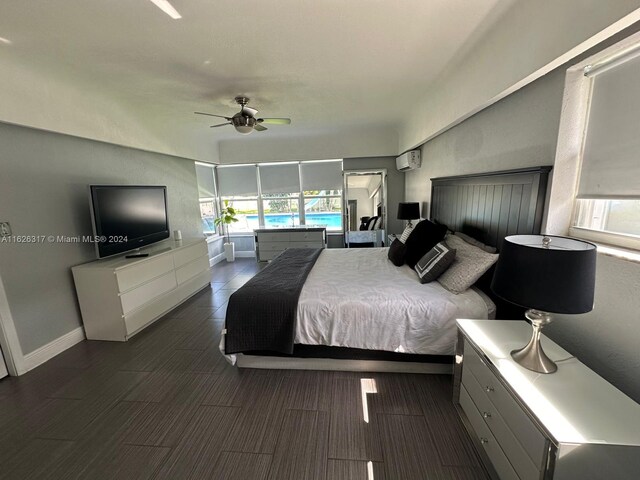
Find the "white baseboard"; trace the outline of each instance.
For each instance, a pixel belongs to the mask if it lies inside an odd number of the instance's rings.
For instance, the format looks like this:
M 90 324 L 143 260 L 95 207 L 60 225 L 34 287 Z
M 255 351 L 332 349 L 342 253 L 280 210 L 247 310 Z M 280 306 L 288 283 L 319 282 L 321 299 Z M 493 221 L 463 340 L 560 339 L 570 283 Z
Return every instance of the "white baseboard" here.
M 235 257 L 240 258 L 255 258 L 255 251 L 236 251 L 235 253 Z
M 26 371 L 30 371 L 85 339 L 85 335 L 83 327 L 79 327 L 24 356 L 24 366 Z
M 210 268 L 211 267 L 212 267 L 216 264 L 221 262 L 225 260 L 225 254 L 223 253 L 221 253 L 209 259 Z

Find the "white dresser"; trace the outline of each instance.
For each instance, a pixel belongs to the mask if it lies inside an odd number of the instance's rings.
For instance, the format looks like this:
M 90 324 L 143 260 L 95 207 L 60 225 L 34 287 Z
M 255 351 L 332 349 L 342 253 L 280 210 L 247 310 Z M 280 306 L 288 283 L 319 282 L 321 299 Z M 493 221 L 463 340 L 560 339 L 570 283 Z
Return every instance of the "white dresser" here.
M 545 351 L 558 365 L 558 372 L 551 374 L 540 374 L 523 368 L 511 359 L 510 351 L 525 345 L 531 336 L 531 327 L 524 321 L 457 320 L 459 332 L 454 383 L 454 401 L 491 475 L 504 480 L 571 480 L 640 479 L 640 406 L 545 336 L 541 342 Z
M 87 339 L 125 341 L 200 290 L 210 284 L 210 274 L 207 244 L 203 238 L 176 242 L 172 240 L 141 249 L 141 253 L 149 253 L 148 257 L 128 259 L 122 256 L 95 261 L 72 268 L 73 275 Z
M 286 249 L 291 248 L 326 248 L 326 228 L 322 227 L 298 227 L 296 228 L 277 228 L 269 229 L 267 228 L 254 230 L 255 235 L 256 257 L 258 261 L 270 261 Z

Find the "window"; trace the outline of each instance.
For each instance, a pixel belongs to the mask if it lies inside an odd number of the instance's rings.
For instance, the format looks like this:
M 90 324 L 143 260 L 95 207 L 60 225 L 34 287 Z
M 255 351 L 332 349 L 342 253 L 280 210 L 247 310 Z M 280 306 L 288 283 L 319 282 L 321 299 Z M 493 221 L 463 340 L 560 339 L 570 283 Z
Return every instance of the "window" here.
M 303 194 L 305 224 L 311 226 L 327 227 L 327 231 L 342 231 L 342 192 L 343 182 L 341 161 L 319 161 L 317 162 L 305 162 L 300 164 L 300 172 Z
M 325 227 L 330 231 L 342 231 L 342 160 L 327 161 L 266 163 L 257 165 L 219 166 L 218 174 L 220 197 L 222 201 L 228 200 L 237 211 L 239 222 L 231 225 L 230 232 L 235 233 L 250 232 L 262 226 L 268 228 L 304 225 Z
M 304 192 L 305 218 L 305 224 L 309 226 L 326 227 L 328 231 L 338 231 L 342 230 L 342 190 L 312 190 Z
M 640 150 L 640 131 L 638 127 L 637 114 L 640 110 L 640 57 L 637 46 L 624 57 L 620 57 L 618 48 L 615 57 L 587 67 L 584 74 L 591 87 L 584 137 L 579 182 L 571 234 L 577 236 L 623 247 L 640 249 L 640 161 L 638 157 Z
M 219 233 L 217 228 L 214 222 L 218 215 L 218 202 L 215 181 L 215 171 L 213 165 L 204 164 L 196 162 L 196 174 L 198 187 L 200 211 L 203 231 L 204 235 L 214 235 Z
M 237 214 L 238 222 L 232 223 L 229 227 L 229 232 L 234 233 L 252 233 L 254 229 L 260 226 L 259 218 L 258 199 L 257 167 L 254 165 L 240 165 L 238 166 L 218 166 L 219 191 L 222 202 L 227 201 L 235 208 Z
M 222 202 L 228 201 L 231 206 L 236 210 L 236 217 L 238 221 L 229 225 L 229 233 L 248 233 L 259 227 L 258 201 L 257 197 L 229 196 L 222 196 Z

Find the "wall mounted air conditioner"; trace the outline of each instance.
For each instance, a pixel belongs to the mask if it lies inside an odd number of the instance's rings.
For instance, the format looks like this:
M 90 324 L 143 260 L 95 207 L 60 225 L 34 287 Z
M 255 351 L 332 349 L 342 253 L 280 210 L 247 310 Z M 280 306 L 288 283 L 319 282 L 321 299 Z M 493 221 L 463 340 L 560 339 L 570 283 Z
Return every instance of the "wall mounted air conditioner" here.
M 415 150 L 404 153 L 400 156 L 396 158 L 396 166 L 399 171 L 406 171 L 415 169 L 421 167 L 421 163 L 420 150 Z

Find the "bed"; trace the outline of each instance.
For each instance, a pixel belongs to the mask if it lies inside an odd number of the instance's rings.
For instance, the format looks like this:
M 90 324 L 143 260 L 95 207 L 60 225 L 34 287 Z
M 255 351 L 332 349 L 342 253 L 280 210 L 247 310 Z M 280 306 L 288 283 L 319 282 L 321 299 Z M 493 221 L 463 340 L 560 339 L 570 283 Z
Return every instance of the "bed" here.
M 220 350 L 241 367 L 364 370 L 442 373 L 451 372 L 456 335 L 455 318 L 490 318 L 497 309 L 497 318 L 510 318 L 509 306 L 495 299 L 488 288 L 491 271 L 473 287 L 457 295 L 449 292 L 436 282 L 421 284 L 409 266 L 395 267 L 387 258 L 387 248 L 325 250 L 316 255 L 307 272 L 287 286 L 286 279 L 298 275 L 300 260 L 289 269 L 271 277 L 279 280 L 265 282 L 269 291 L 262 296 L 272 302 L 281 290 L 285 296 L 295 296 L 295 303 L 288 303 L 282 314 L 290 319 L 281 323 L 278 314 L 263 322 L 256 310 L 252 296 L 242 302 L 245 314 L 255 315 L 254 322 L 246 325 L 242 337 L 251 340 L 244 347 L 225 345 L 225 339 L 234 325 L 229 324 L 229 312 Z M 432 179 L 432 195 L 431 218 L 453 230 L 467 233 L 488 245 L 499 247 L 506 234 L 540 233 L 549 166 L 513 171 Z M 252 335 L 260 339 L 284 333 L 288 340 L 284 344 L 271 341 L 251 342 Z M 264 270 L 278 271 L 281 267 L 277 260 Z

